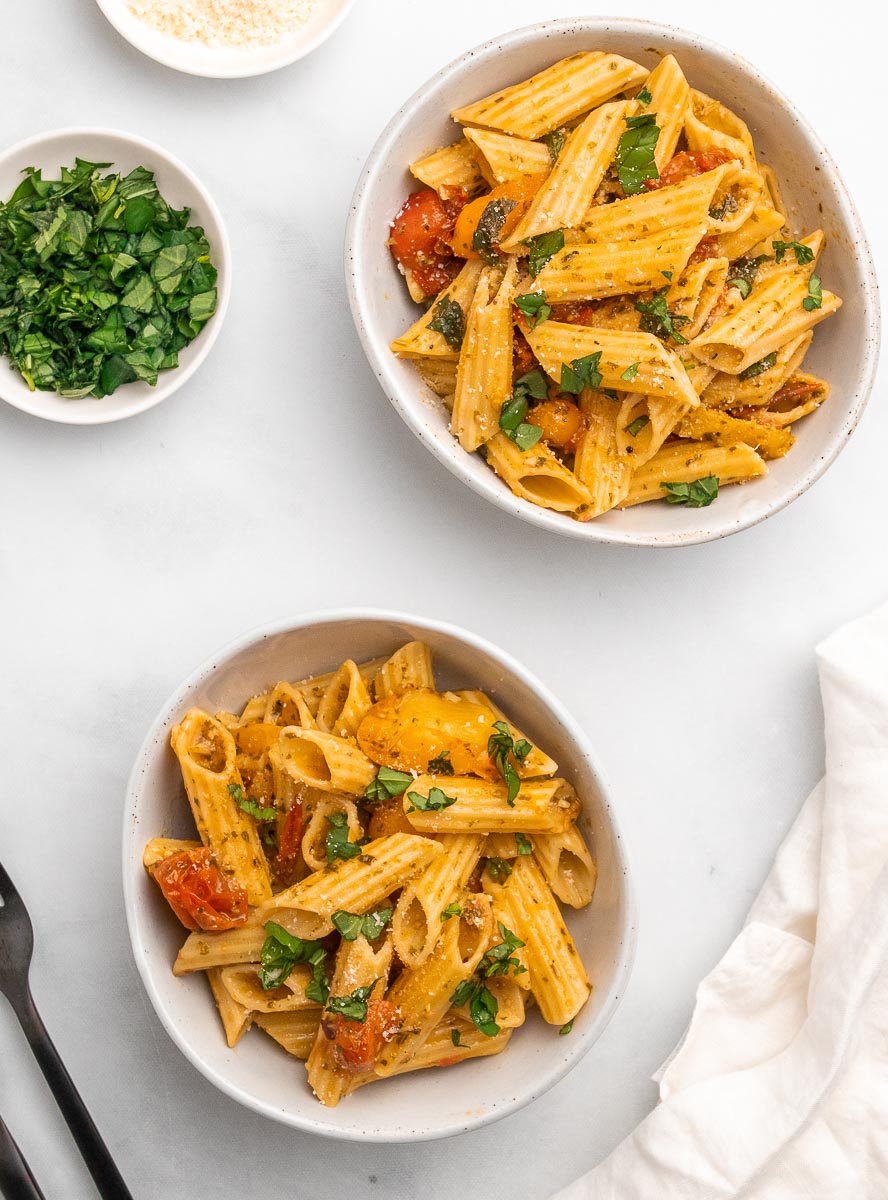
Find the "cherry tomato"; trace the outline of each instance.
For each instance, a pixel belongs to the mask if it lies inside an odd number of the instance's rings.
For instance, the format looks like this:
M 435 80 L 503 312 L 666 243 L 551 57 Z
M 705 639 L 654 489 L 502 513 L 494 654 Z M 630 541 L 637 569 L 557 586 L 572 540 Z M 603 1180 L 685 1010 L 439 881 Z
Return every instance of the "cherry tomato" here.
M 510 200 L 515 204 L 506 215 L 500 231 L 498 241 L 505 241 L 518 225 L 545 178 L 544 174 L 522 177 L 496 186 L 487 194 L 471 202 L 463 208 L 457 219 L 452 239 L 453 251 L 462 258 L 478 259 L 480 255 L 473 247 L 473 238 L 481 217 L 488 205 L 498 199 Z
M 400 797 L 381 801 L 373 807 L 368 828 L 368 834 L 371 840 L 402 832 L 414 834 L 417 832 L 410 823 L 404 811 L 403 799 Z
M 550 319 L 566 323 L 585 325 L 594 325 L 596 313 L 601 306 L 601 301 L 565 302 L 552 305 L 552 311 Z
M 526 421 L 542 429 L 542 440 L 551 446 L 561 449 L 572 449 L 584 425 L 583 417 L 576 404 L 562 397 L 556 397 L 540 402 L 528 410 Z
M 466 199 L 465 192 L 444 202 L 433 189 L 424 189 L 410 194 L 394 219 L 388 244 L 394 257 L 403 268 L 410 271 L 419 287 L 428 295 L 434 295 L 451 282 L 459 268 L 449 244 L 458 214 Z
M 710 235 L 702 238 L 692 253 L 688 260 L 687 267 L 693 266 L 705 260 L 717 257 L 719 256 L 720 246 L 718 235 Z
M 285 862 L 296 858 L 300 852 L 304 821 L 303 809 L 301 800 L 296 799 L 292 803 L 286 814 L 279 834 L 278 859 Z
M 243 924 L 248 917 L 246 890 L 236 881 L 225 876 L 215 863 L 212 853 L 207 847 L 173 854 L 149 870 L 173 911 L 188 930 L 222 931 Z
M 790 380 L 777 391 L 769 403 L 773 405 L 790 402 L 797 403 L 806 399 L 820 391 L 822 385 L 818 383 L 812 383 L 801 381 L 794 381 Z
M 691 177 L 702 174 L 733 160 L 735 156 L 726 150 L 714 146 L 706 150 L 694 151 L 680 151 L 666 165 L 658 178 L 645 181 L 645 186 L 649 191 L 679 183 Z
M 383 1044 L 391 1039 L 401 1026 L 401 1015 L 399 1009 L 388 1000 L 369 1000 L 366 1020 L 362 1023 L 346 1019 L 340 1015 L 336 1015 L 333 1038 L 336 1056 L 340 1064 L 345 1070 L 358 1072 L 369 1069 L 375 1063 Z
M 539 365 L 521 329 L 517 328 L 513 332 L 513 381 L 534 370 Z M 524 321 L 523 314 L 517 313 L 523 323 Z

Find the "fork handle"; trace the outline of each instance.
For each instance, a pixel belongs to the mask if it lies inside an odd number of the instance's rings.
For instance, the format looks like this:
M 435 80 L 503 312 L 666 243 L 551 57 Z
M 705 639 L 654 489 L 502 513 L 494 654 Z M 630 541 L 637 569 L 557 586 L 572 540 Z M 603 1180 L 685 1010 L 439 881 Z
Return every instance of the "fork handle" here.
M 103 1200 L 134 1200 L 131 1195 L 57 1051 L 41 1019 L 29 990 L 22 997 L 18 997 L 13 1006 L 30 1046 Z
M 0 1190 L 7 1200 L 46 1200 L 19 1148 L 6 1125 L 0 1117 Z

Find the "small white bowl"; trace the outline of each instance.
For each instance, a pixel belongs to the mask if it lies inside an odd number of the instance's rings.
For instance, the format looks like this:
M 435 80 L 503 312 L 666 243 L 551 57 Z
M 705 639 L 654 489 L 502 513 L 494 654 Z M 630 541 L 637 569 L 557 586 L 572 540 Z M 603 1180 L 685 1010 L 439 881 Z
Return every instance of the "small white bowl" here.
M 248 46 L 211 46 L 195 41 L 184 41 L 154 29 L 134 14 L 125 0 L 96 0 L 108 20 L 123 37 L 144 54 L 173 69 L 199 76 L 222 78 L 249 77 L 268 73 L 288 65 L 308 55 L 329 38 L 346 18 L 356 0 L 319 0 L 318 6 L 303 26 L 293 33 L 270 45 Z
M 445 466 L 482 496 L 506 510 L 545 529 L 592 542 L 653 546 L 685 545 L 716 539 L 756 524 L 799 497 L 832 463 L 858 422 L 872 385 L 878 356 L 880 320 L 877 286 L 870 252 L 855 206 L 827 150 L 797 109 L 749 63 L 727 49 L 690 32 L 646 21 L 592 17 L 551 21 L 516 31 L 476 47 L 443 69 L 406 102 L 380 136 L 359 179 L 346 234 L 346 271 L 352 312 L 364 349 L 384 391 L 409 427 Z M 723 101 L 749 124 L 758 153 L 776 171 L 796 224 L 807 230 L 822 227 L 829 237 L 822 270 L 825 283 L 845 301 L 839 313 L 818 327 L 804 367 L 829 380 L 833 392 L 823 407 L 793 428 L 799 441 L 785 458 L 769 463 L 769 475 L 746 485 L 725 488 L 711 508 L 687 509 L 654 502 L 610 513 L 584 524 L 516 498 L 479 456 L 465 453 L 449 433 L 446 409 L 409 364 L 389 352 L 387 345 L 416 319 L 419 310 L 411 301 L 386 243 L 391 221 L 408 192 L 420 186 L 407 172 L 409 163 L 458 136 L 448 111 L 526 78 L 563 57 L 592 48 L 620 53 L 652 68 L 664 53 L 675 54 L 693 86 Z
M 0 199 L 7 201 L 22 178 L 22 171 L 29 166 L 42 169 L 45 178 L 57 178 L 60 167 L 72 165 L 75 157 L 112 164 L 109 170 L 125 174 L 141 165 L 154 172 L 160 192 L 174 208 L 191 208 L 191 223 L 203 227 L 211 247 L 211 259 L 218 272 L 216 312 L 194 340 L 179 353 L 179 367 L 161 372 L 156 386 L 137 381 L 123 385 L 106 398 L 67 399 L 49 391 L 31 390 L 6 357 L 0 357 L 0 398 L 19 409 L 45 419 L 67 424 L 88 425 L 112 422 L 141 413 L 170 396 L 192 376 L 209 353 L 221 329 L 230 297 L 231 253 L 227 235 L 218 209 L 202 183 L 183 163 L 156 144 L 134 135 L 109 129 L 85 127 L 44 132 L 19 143 L 0 154 Z
M 322 1135 L 359 1141 L 406 1142 L 444 1137 L 489 1123 L 518 1109 L 551 1087 L 591 1048 L 613 1014 L 628 982 L 635 945 L 635 911 L 625 853 L 605 782 L 584 734 L 558 701 L 513 658 L 481 638 L 447 624 L 389 611 L 340 610 L 305 616 L 246 634 L 209 659 L 165 702 L 140 751 L 128 785 L 123 838 L 123 875 L 125 906 L 135 960 L 157 1014 L 178 1047 L 209 1080 L 241 1104 L 285 1124 Z M 350 657 L 359 661 L 382 655 L 417 637 L 429 642 L 443 687 L 476 687 L 487 691 L 531 737 L 551 753 L 583 799 L 582 825 L 598 859 L 599 879 L 592 905 L 567 915 L 569 925 L 594 986 L 592 997 L 565 1038 L 533 1012 L 502 1055 L 468 1062 L 452 1068 L 408 1074 L 362 1089 L 333 1110 L 322 1107 L 310 1092 L 303 1069 L 261 1033 L 249 1032 L 234 1050 L 227 1047 L 206 981 L 198 975 L 174 979 L 170 968 L 185 935 L 141 865 L 143 846 L 153 835 L 193 836 L 177 764 L 169 746 L 170 726 L 193 704 L 213 711 L 238 709 L 249 697 L 281 678 L 298 678 L 325 671 Z

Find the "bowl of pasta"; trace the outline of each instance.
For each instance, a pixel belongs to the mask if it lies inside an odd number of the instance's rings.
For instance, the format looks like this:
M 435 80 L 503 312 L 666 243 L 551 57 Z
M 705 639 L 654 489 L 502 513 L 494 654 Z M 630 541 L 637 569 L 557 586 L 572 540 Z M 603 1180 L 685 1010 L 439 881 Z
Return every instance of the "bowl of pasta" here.
M 710 540 L 752 526 L 796 499 L 825 471 L 852 433 L 869 395 L 878 356 L 879 306 L 871 255 L 855 207 L 827 150 L 799 112 L 752 65 L 723 47 L 668 25 L 604 17 L 549 21 L 490 41 L 446 66 L 402 107 L 379 138 L 357 185 L 346 238 L 346 266 L 352 312 L 367 356 L 386 394 L 413 432 L 456 476 L 497 505 L 550 531 L 602 542 L 668 547 Z
M 626 857 L 605 782 L 585 737 L 558 701 L 515 660 L 479 637 L 442 623 L 389 612 L 341 611 L 302 618 L 249 634 L 210 659 L 165 703 L 138 756 L 129 784 L 123 846 L 125 906 L 136 963 L 158 1015 L 178 1047 L 209 1080 L 241 1103 L 272 1118 L 322 1135 L 360 1140 L 409 1141 L 448 1136 L 496 1120 L 534 1099 L 570 1070 L 600 1035 L 625 990 L 634 951 L 635 915 Z

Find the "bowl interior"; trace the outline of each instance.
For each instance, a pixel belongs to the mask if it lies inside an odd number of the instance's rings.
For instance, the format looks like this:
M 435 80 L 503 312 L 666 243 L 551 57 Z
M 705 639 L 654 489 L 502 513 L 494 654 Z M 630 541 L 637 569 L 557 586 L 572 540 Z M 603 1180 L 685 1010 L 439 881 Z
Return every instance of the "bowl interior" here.
M 389 1141 L 445 1136 L 490 1121 L 522 1105 L 556 1081 L 599 1036 L 624 989 L 630 965 L 634 931 L 626 862 L 599 774 L 578 730 L 520 669 L 512 669 L 487 645 L 411 619 L 345 617 L 267 633 L 218 658 L 180 689 L 160 717 L 142 751 L 132 777 L 124 838 L 124 879 L 128 916 L 136 961 L 160 1017 L 182 1050 L 205 1075 L 236 1099 L 276 1119 L 332 1136 Z M 183 932 L 141 866 L 142 847 L 153 835 L 194 835 L 176 763 L 168 745 L 171 725 L 192 703 L 213 710 L 238 708 L 252 695 L 281 678 L 298 678 L 330 669 L 349 656 L 359 661 L 387 653 L 417 636 L 431 643 L 439 686 L 472 686 L 487 690 L 528 735 L 547 749 L 584 800 L 582 823 L 597 856 L 600 877 L 592 905 L 566 917 L 595 988 L 592 997 L 566 1038 L 533 1013 L 502 1056 L 463 1063 L 451 1070 L 417 1072 L 362 1089 L 335 1109 L 323 1109 L 310 1093 L 303 1070 L 262 1033 L 250 1032 L 233 1051 L 225 1043 L 208 987 L 201 976 L 174 979 L 169 968 L 183 940 Z
M 333 33 L 354 4 L 356 0 L 324 0 L 314 7 L 305 23 L 292 33 L 270 44 L 239 46 L 211 46 L 199 41 L 186 41 L 155 29 L 135 15 L 126 0 L 97 0 L 101 9 L 118 32 L 143 53 L 169 67 L 188 73 L 211 77 L 242 77 L 258 75 L 280 68 L 310 53 Z
M 414 431 L 451 470 L 482 494 L 524 518 L 566 534 L 598 540 L 658 544 L 685 543 L 723 535 L 755 523 L 805 490 L 842 446 L 866 401 L 877 354 L 878 308 L 870 257 L 853 205 L 828 154 L 792 107 L 743 59 L 690 33 L 650 23 L 590 18 L 553 22 L 514 33 L 480 48 L 444 70 L 405 105 L 382 136 L 367 165 L 355 198 L 346 257 L 352 304 L 365 348 L 383 387 Z M 821 269 L 824 285 L 844 298 L 843 309 L 818 327 L 804 367 L 830 381 L 833 393 L 821 409 L 796 425 L 797 444 L 786 458 L 770 463 L 769 475 L 748 486 L 726 488 L 712 507 L 696 511 L 653 502 L 607 514 L 585 525 L 517 499 L 477 455 L 466 455 L 448 434 L 446 409 L 406 361 L 397 360 L 386 348 L 418 315 L 385 244 L 389 223 L 408 192 L 419 186 L 406 169 L 408 163 L 454 140 L 460 128 L 448 118 L 449 110 L 526 78 L 564 56 L 590 49 L 618 52 L 652 68 L 665 53 L 675 53 L 692 86 L 721 100 L 748 122 L 760 159 L 777 171 L 797 231 L 823 228 L 829 238 Z
M 227 239 L 219 213 L 205 189 L 184 165 L 152 143 L 119 132 L 89 129 L 66 129 L 35 137 L 0 155 L 0 198 L 7 200 L 21 180 L 25 167 L 41 168 L 46 178 L 57 178 L 60 167 L 72 164 L 75 158 L 112 163 L 111 170 L 125 174 L 141 165 L 154 171 L 161 195 L 175 207 L 192 209 L 191 222 L 204 228 L 212 249 L 212 260 L 218 271 L 218 308 L 199 335 L 179 354 L 179 367 L 161 373 L 155 387 L 140 381 L 125 384 L 107 398 L 64 399 L 52 392 L 31 391 L 6 358 L 0 358 L 0 397 L 19 408 L 40 417 L 69 424 L 93 424 L 117 420 L 143 411 L 167 397 L 190 377 L 209 352 L 221 328 L 230 288 L 230 272 Z

